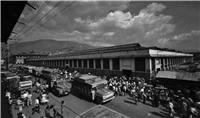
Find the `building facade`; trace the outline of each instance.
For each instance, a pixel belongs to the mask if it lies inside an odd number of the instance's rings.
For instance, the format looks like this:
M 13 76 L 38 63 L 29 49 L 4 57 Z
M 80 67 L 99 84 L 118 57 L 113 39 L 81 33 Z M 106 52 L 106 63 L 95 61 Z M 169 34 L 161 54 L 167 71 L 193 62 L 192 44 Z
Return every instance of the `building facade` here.
M 137 42 L 133 44 L 129 44 L 109 47 L 93 49 L 81 51 L 64 55 L 54 56 L 50 56 L 42 58 L 32 59 L 26 59 L 26 63 L 30 65 L 50 67 L 53 68 L 65 68 L 67 64 L 71 70 L 76 70 L 82 73 L 88 73 L 100 75 L 115 76 L 119 76 L 124 75 L 128 76 L 143 77 L 147 82 L 150 78 L 155 76 L 158 71 L 163 70 L 172 70 L 176 65 L 184 62 L 191 61 L 193 56 L 192 54 L 188 54 L 173 50 L 166 49 L 154 47 L 142 47 Z
M 39 54 L 32 53 L 29 53 L 25 54 L 18 54 L 11 56 L 10 61 L 15 64 L 24 64 L 25 63 L 25 59 L 34 58 L 39 58 L 48 56 L 49 55 Z

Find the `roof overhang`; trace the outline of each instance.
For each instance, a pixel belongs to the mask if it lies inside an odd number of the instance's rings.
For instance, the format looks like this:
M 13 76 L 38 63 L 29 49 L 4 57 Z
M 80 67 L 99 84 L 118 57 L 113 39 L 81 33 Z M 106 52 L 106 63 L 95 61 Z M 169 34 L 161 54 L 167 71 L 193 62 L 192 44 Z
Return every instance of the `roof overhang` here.
M 1 1 L 1 42 L 7 43 L 7 41 L 9 38 L 10 34 L 11 34 L 13 29 L 19 18 L 24 8 L 27 3 L 27 1 Z

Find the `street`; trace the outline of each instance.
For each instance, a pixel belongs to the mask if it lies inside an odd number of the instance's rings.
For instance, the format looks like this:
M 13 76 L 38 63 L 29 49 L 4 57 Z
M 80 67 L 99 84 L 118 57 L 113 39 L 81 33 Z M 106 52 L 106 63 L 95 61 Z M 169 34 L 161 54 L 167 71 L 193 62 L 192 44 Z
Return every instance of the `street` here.
M 148 100 L 146 104 L 144 104 L 140 102 L 136 105 L 134 101 L 127 95 L 125 97 L 123 96 L 116 96 L 112 101 L 102 104 L 105 107 L 112 111 L 113 110 L 131 118 L 166 118 L 170 117 L 167 115 L 169 114 L 166 108 L 162 106 L 161 105 L 157 108 L 152 107 Z M 49 93 L 49 101 L 50 99 L 49 105 L 55 105 L 60 113 L 60 104 L 62 100 L 65 102 L 64 115 L 67 118 L 73 118 L 78 116 L 82 117 L 79 115 L 86 111 L 93 108 L 94 107 L 98 105 L 83 96 L 77 94 L 73 92 L 66 96 L 58 97 L 51 93 Z M 33 118 L 40 118 L 40 117 L 45 115 L 44 113 L 45 105 L 41 105 L 41 113 L 36 113 L 32 115 L 32 109 L 34 106 L 34 100 L 38 97 L 38 93 L 34 92 L 35 88 L 34 86 L 32 90 L 33 98 L 32 96 L 33 104 L 31 107 L 24 107 L 23 110 L 23 114 L 24 112 L 26 116 Z M 12 112 L 15 117 L 13 118 L 17 118 L 17 113 L 19 112 L 18 110 L 13 108 Z M 53 112 L 51 109 L 51 116 L 53 116 Z M 70 86 L 70 83 L 67 84 Z

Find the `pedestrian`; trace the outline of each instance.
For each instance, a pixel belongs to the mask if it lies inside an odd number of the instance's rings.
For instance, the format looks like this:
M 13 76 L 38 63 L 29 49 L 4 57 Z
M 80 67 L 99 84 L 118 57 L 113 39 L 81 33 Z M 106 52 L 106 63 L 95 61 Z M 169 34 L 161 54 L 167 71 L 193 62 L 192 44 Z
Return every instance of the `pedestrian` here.
M 22 109 L 23 103 L 21 99 L 19 98 L 21 97 L 18 97 L 17 102 L 18 109 L 21 113 Z
M 50 108 L 47 104 L 45 111 L 45 114 L 46 118 L 50 118 Z
M 33 109 L 39 113 L 40 113 L 40 107 L 39 98 L 38 96 L 35 100 L 35 109 Z
M 63 118 L 64 118 L 64 105 L 65 105 L 64 101 L 61 101 L 61 114 Z
M 32 106 L 32 96 L 31 91 L 28 91 L 27 100 L 27 106 Z
M 17 114 L 17 118 L 26 118 L 25 113 L 24 115 L 21 111 Z
M 54 118 L 57 118 L 58 116 L 58 110 L 54 104 L 53 109 L 53 114 Z
M 91 92 L 92 94 L 92 100 L 96 99 L 95 98 L 95 88 L 92 88 Z
M 168 108 L 169 106 L 170 116 L 172 118 L 174 118 L 175 113 L 174 109 L 174 105 L 172 101 L 172 99 L 170 99 L 169 101 Z

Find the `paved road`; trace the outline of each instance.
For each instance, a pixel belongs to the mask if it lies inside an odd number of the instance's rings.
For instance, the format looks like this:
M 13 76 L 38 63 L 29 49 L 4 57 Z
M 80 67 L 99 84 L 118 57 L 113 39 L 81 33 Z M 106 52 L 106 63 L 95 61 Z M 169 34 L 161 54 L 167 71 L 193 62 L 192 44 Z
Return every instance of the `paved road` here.
M 169 118 L 168 113 L 168 112 L 165 108 L 161 106 L 157 108 L 153 108 L 149 103 L 147 104 L 145 104 L 138 102 L 138 105 L 135 105 L 132 99 L 131 100 L 129 96 L 117 96 L 116 98 L 111 101 L 104 104 L 102 105 L 104 106 L 121 113 L 131 118 Z M 54 104 L 55 105 L 56 105 L 59 110 L 60 108 L 60 103 L 63 99 L 65 102 L 65 110 L 64 114 L 66 118 L 73 118 L 78 116 L 85 111 L 97 105 L 84 97 L 76 94 L 74 93 L 67 96 L 59 97 L 54 96 L 52 93 L 49 94 L 50 98 L 50 105 Z M 28 108 L 26 106 L 23 110 L 23 111 L 26 115 L 32 118 L 40 118 L 43 114 L 44 116 L 44 110 L 45 106 L 43 106 L 41 107 L 42 111 L 41 113 L 35 113 L 33 116 L 32 113 L 31 115 L 33 106 L 32 106 Z M 33 102 L 38 95 L 37 93 L 33 92 Z M 18 112 L 17 110 L 13 110 L 14 117 L 15 115 L 16 117 Z

